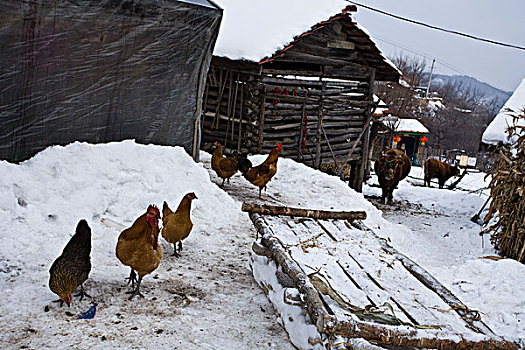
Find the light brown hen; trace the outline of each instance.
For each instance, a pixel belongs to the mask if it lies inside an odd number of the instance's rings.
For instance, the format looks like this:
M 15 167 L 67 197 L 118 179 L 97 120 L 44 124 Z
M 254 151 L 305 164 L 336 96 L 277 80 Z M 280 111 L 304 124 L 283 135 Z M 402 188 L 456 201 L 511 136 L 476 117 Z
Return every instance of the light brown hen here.
M 228 180 L 228 184 L 230 179 L 237 171 L 237 157 L 227 157 L 223 155 L 223 150 L 222 145 L 218 142 L 214 142 L 215 149 L 212 155 L 211 163 L 211 167 L 222 180 L 222 185 L 224 185 L 225 180 Z
M 179 251 L 182 251 L 182 240 L 188 237 L 193 227 L 190 215 L 192 201 L 198 197 L 192 192 L 185 195 L 181 201 L 176 211 L 174 213 L 168 206 L 167 202 L 164 202 L 163 207 L 163 227 L 161 233 L 163 238 L 168 242 L 173 244 L 174 250 L 173 256 L 180 257 L 180 255 L 177 251 L 177 242 Z

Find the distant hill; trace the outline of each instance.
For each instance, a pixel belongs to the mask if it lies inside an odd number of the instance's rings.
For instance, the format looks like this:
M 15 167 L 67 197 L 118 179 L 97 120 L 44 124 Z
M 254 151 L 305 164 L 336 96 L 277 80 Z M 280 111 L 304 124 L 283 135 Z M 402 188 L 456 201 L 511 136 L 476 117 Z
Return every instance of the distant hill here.
M 446 84 L 447 82 L 454 83 L 458 82 L 463 84 L 466 87 L 471 87 L 486 96 L 487 100 L 492 100 L 493 98 L 497 98 L 499 103 L 502 106 L 508 99 L 512 94 L 512 92 L 508 92 L 494 87 L 486 83 L 484 83 L 474 78 L 468 76 L 464 76 L 456 75 L 452 76 L 439 74 L 435 74 L 432 78 L 432 86 Z M 428 73 L 425 79 L 428 83 Z M 426 85 L 427 83 L 423 84 Z

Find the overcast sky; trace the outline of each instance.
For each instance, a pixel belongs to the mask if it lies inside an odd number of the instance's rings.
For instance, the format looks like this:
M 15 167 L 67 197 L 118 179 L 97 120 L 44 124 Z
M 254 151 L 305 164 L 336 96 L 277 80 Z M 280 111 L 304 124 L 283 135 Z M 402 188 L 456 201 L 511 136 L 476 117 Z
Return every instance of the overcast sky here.
M 433 57 L 436 59 L 435 72 L 450 75 L 468 75 L 506 91 L 513 91 L 525 76 L 525 50 L 503 47 L 438 31 L 395 19 L 358 6 L 358 12 L 352 15 L 357 22 L 367 29 L 376 43 L 387 57 L 391 58 L 403 53 L 426 57 L 429 71 Z M 475 0 L 417 0 L 356 0 L 356 2 L 404 17 L 447 29 L 461 32 L 479 37 L 525 47 L 525 0 L 503 0 L 499 1 Z

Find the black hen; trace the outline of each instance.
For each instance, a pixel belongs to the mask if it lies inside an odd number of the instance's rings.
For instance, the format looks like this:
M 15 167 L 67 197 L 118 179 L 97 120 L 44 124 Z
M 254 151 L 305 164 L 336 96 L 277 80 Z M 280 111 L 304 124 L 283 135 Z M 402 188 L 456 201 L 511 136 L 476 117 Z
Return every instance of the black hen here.
M 61 305 L 65 302 L 69 307 L 72 299 L 72 294 L 80 285 L 82 289 L 76 296 L 81 295 L 81 299 L 85 294 L 82 285 L 88 278 L 91 268 L 90 256 L 91 248 L 91 230 L 86 221 L 81 219 L 76 228 L 76 232 L 64 248 L 62 254 L 54 262 L 50 269 L 50 273 L 49 286 L 52 292 L 56 293 L 60 298 Z
M 247 158 L 247 154 L 243 153 L 241 153 L 237 155 L 237 168 L 242 174 L 246 174 L 245 173 L 252 168 L 252 164 L 250 160 Z

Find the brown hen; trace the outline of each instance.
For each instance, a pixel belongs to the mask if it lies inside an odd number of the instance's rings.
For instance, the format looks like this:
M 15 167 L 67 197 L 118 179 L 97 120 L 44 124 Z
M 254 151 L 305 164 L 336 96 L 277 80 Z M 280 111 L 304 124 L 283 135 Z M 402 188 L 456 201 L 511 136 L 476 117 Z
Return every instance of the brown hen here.
M 147 212 L 138 218 L 131 227 L 124 230 L 119 236 L 116 249 L 117 258 L 125 265 L 131 267 L 128 284 L 131 282 L 133 290 L 127 293 L 131 295 L 130 300 L 137 295 L 144 297 L 140 292 L 141 281 L 144 276 L 154 271 L 158 266 L 162 257 L 162 251 L 158 241 L 159 231 L 158 222 L 160 218 L 160 211 L 156 206 L 151 205 L 147 208 Z M 137 284 L 135 289 L 135 281 Z
M 222 145 L 218 142 L 214 142 L 215 149 L 212 155 L 211 163 L 211 167 L 222 180 L 222 185 L 224 185 L 225 180 L 228 180 L 228 184 L 230 179 L 237 171 L 237 157 L 227 157 L 223 155 L 223 150 Z
M 174 213 L 165 201 L 163 205 L 163 227 L 161 233 L 163 238 L 168 242 L 173 244 L 174 250 L 173 256 L 179 257 L 181 256 L 177 252 L 177 248 L 176 244 L 178 243 L 179 252 L 182 251 L 182 240 L 187 238 L 193 227 L 190 215 L 192 201 L 197 198 L 193 192 L 185 195 L 181 201 L 176 211 Z

